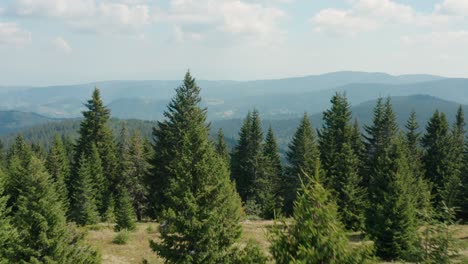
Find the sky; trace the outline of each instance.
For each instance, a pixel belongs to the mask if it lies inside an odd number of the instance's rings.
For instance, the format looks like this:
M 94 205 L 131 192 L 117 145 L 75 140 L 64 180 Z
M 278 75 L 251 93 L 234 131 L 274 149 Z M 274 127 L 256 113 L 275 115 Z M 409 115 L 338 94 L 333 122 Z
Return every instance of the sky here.
M 468 77 L 468 0 L 152 0 L 0 0 L 0 86 L 15 85 L 48 85 L 82 83 L 106 80 L 130 80 L 181 79 L 188 68 L 197 79 L 224 80 L 247 80 L 292 77 L 346 70 L 390 73 L 395 75 L 423 73 L 455 77 Z

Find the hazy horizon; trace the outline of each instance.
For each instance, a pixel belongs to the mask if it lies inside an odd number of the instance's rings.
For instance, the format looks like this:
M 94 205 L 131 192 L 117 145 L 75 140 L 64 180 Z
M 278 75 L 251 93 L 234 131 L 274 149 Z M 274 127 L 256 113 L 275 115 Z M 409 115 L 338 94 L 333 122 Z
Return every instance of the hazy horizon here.
M 428 74 L 452 77 L 467 77 L 468 67 L 468 30 L 468 0 L 317 0 L 162 0 L 0 0 L 0 85 L 19 85 L 36 86 L 85 83 L 109 80 L 180 80 L 188 67 L 199 80 L 259 80 L 314 75 L 345 70 L 388 73 L 393 75 L 410 74 Z

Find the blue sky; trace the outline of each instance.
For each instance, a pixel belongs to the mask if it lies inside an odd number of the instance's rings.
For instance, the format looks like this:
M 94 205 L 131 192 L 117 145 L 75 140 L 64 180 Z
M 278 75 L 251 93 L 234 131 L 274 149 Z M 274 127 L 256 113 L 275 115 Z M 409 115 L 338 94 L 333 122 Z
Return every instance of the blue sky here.
M 244 80 L 298 76 L 344 70 L 383 72 L 394 74 L 426 73 L 450 76 L 468 77 L 468 0 L 164 0 L 0 0 L 0 85 L 42 85 L 80 83 L 103 80 L 132 79 L 180 79 L 188 67 L 198 79 L 223 79 Z

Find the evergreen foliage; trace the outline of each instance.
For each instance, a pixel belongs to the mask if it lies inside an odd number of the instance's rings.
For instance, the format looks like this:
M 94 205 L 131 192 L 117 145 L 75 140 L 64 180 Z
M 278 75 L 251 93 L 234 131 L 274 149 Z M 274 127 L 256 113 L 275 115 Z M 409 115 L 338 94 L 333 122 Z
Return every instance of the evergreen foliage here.
M 67 211 L 69 207 L 69 200 L 67 183 L 70 181 L 70 177 L 71 169 L 69 161 L 65 147 L 60 137 L 56 134 L 55 138 L 49 151 L 46 162 L 46 167 L 54 182 L 59 200 L 63 203 L 65 211 Z
M 414 180 L 407 155 L 406 147 L 401 137 L 393 137 L 387 147 L 383 148 L 376 160 L 369 183 L 369 200 L 372 205 L 368 207 L 367 214 L 367 230 L 375 242 L 377 254 L 385 260 L 400 259 L 411 261 L 417 259 L 420 250 L 420 246 L 417 232 L 418 224 L 416 216 L 416 201 L 413 189 L 413 184 Z
M 71 202 L 70 218 L 78 224 L 82 225 L 86 225 L 93 224 L 97 223 L 99 219 L 99 215 L 98 208 L 96 205 L 95 194 L 95 185 L 93 181 L 92 174 L 93 173 L 92 162 L 88 159 L 82 153 L 81 159 L 79 160 L 77 172 L 72 184 L 72 194 L 70 198 Z
M 99 89 L 95 88 L 93 92 L 92 97 L 85 105 L 87 110 L 82 112 L 84 117 L 80 125 L 79 134 L 75 149 L 74 164 L 75 169 L 77 168 L 82 155 L 89 159 L 92 156 L 96 156 L 93 146 L 94 144 L 100 157 L 103 175 L 104 180 L 96 179 L 97 189 L 96 201 L 100 213 L 103 214 L 106 209 L 106 198 L 111 190 L 115 190 L 117 185 L 116 178 L 118 166 L 115 141 L 112 132 L 108 126 L 110 115 L 109 109 L 104 106 L 101 98 Z M 76 169 L 73 174 L 76 176 Z
M 454 136 L 450 134 L 449 124 L 444 114 L 436 111 L 428 123 L 426 129 L 426 133 L 422 139 L 422 144 L 425 150 L 423 161 L 427 178 L 431 183 L 433 187 L 434 199 L 434 206 L 439 209 L 443 202 L 450 208 L 456 205 L 461 191 L 461 168 L 457 163 L 458 158 L 457 153 L 458 146 Z
M 288 215 L 292 214 L 293 204 L 296 198 L 297 191 L 300 186 L 300 178 L 305 178 L 304 175 L 313 175 L 316 168 L 316 161 L 319 157 L 319 151 L 316 140 L 316 137 L 309 119 L 306 113 L 305 113 L 298 128 L 297 129 L 291 142 L 289 145 L 289 149 L 286 154 L 287 155 L 288 165 L 285 172 L 285 213 Z
M 199 107 L 200 101 L 200 89 L 191 75 L 187 72 L 182 86 L 176 89 L 176 95 L 171 101 L 165 114 L 166 120 L 159 123 L 159 129 L 155 129 L 154 136 L 155 141 L 154 148 L 156 153 L 153 162 L 153 168 L 151 177 L 159 190 L 150 190 L 150 192 L 159 192 L 163 199 L 156 201 L 161 202 L 163 210 L 159 217 L 161 222 L 160 230 L 161 236 L 161 242 L 151 242 L 151 248 L 169 263 L 225 263 L 235 242 L 238 241 L 241 231 L 240 220 L 240 200 L 230 179 L 226 164 L 218 157 L 213 146 L 208 137 L 209 128 L 206 124 L 206 110 Z
M 230 158 L 227 146 L 224 138 L 224 134 L 222 129 L 220 128 L 218 131 L 215 146 L 216 153 L 224 160 L 226 161 L 229 166 Z
M 145 149 L 144 143 L 139 132 L 135 131 L 132 136 L 130 140 L 130 154 L 131 176 L 129 179 L 129 192 L 138 221 L 142 221 L 147 205 L 147 195 L 148 197 L 147 189 L 144 183 L 145 176 L 150 169 L 150 165 L 148 162 L 149 157 L 148 153 Z
M 116 220 L 116 224 L 115 228 L 117 232 L 124 229 L 130 230 L 134 230 L 136 227 L 136 218 L 135 214 L 128 191 L 122 186 L 119 191 L 116 204 L 116 214 L 115 212 Z
M 244 121 L 239 133 L 239 140 L 232 153 L 231 174 L 236 183 L 237 191 L 244 202 L 253 199 L 256 190 L 255 185 L 256 180 L 262 177 L 264 173 L 263 148 L 262 144 L 263 140 L 263 133 L 261 129 L 261 123 L 258 111 L 254 110 L 253 112 L 249 112 L 244 120 Z
M 417 181 L 413 174 L 408 155 L 408 149 L 402 135 L 397 135 L 397 129 L 390 99 L 383 103 L 382 99 L 379 99 L 374 111 L 374 123 L 366 128 L 367 134 L 366 139 L 367 161 L 366 171 L 369 175 L 368 182 L 368 199 L 370 204 L 366 213 L 366 230 L 375 241 L 377 254 L 384 259 L 394 259 L 413 260 L 417 258 L 419 249 L 419 242 L 417 232 L 418 222 L 416 216 L 417 201 L 415 192 L 411 189 Z
M 8 197 L 4 193 L 4 188 L 6 177 L 4 173 L 0 169 L 0 263 L 8 263 L 14 258 L 15 254 L 15 247 L 19 240 L 18 234 L 16 229 L 12 226 L 11 222 L 10 209 L 7 205 Z
M 13 262 L 18 263 L 100 263 L 98 254 L 84 245 L 79 237 L 75 237 L 69 230 L 67 226 L 62 203 L 58 198 L 54 184 L 41 161 L 33 156 L 31 161 L 26 169 L 22 184 L 17 201 L 17 210 L 13 212 L 13 221 L 21 238 L 17 245 Z
M 351 229 L 358 230 L 363 228 L 364 222 L 365 197 L 366 195 L 365 190 L 362 186 L 362 179 L 359 173 L 360 165 L 360 154 L 359 150 L 353 147 L 356 143 L 356 133 L 350 123 L 352 114 L 350 110 L 350 106 L 344 94 L 336 93 L 331 100 L 332 107 L 323 113 L 324 124 L 318 135 L 321 161 L 323 162 L 323 168 L 326 175 L 325 180 L 326 186 L 333 191 L 335 198 L 336 196 L 339 211 L 346 228 Z
M 291 223 L 276 224 L 271 234 L 271 246 L 270 250 L 277 264 L 302 263 L 363 263 L 371 259 L 371 252 L 369 248 L 362 248 L 356 249 L 350 247 L 343 224 L 339 220 L 336 204 L 330 194 L 321 184 L 319 178 L 319 165 L 315 165 L 316 170 L 313 178 L 304 173 L 304 182 L 302 182 L 294 208 L 293 218 Z

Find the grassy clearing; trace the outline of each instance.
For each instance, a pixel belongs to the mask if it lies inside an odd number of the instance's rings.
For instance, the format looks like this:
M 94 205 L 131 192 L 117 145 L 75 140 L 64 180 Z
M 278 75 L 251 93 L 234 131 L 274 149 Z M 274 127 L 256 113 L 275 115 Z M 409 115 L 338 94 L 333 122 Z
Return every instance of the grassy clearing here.
M 86 238 L 90 244 L 99 249 L 101 252 L 104 264 L 122 264 L 126 263 L 133 264 L 141 263 L 144 258 L 151 264 L 162 264 L 163 260 L 159 258 L 156 254 L 152 252 L 149 246 L 149 240 L 158 240 L 158 225 L 155 223 L 137 223 L 137 229 L 129 234 L 129 238 L 126 244 L 119 245 L 112 242 L 117 233 L 113 231 L 113 227 L 105 224 L 95 225 L 89 228 L 88 234 Z M 260 244 L 261 248 L 268 252 L 269 243 L 267 237 L 267 230 L 273 225 L 273 221 L 246 221 L 242 223 L 244 231 L 242 237 L 242 243 L 246 243 L 250 239 L 256 241 Z M 455 260 L 459 263 L 468 263 L 468 225 L 456 226 L 457 233 L 456 237 L 460 240 L 460 256 Z M 351 240 L 355 243 L 359 243 L 358 239 L 359 235 L 351 234 Z

